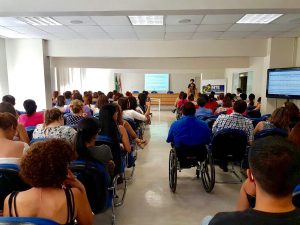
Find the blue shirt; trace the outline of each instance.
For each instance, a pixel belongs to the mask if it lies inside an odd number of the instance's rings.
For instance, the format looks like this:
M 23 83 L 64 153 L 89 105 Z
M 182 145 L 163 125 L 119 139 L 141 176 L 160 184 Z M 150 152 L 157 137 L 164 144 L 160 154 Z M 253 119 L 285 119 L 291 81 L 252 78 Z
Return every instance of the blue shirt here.
M 176 121 L 171 125 L 168 136 L 167 141 L 169 143 L 174 143 L 175 146 L 186 145 L 190 146 L 195 145 L 200 145 L 209 144 L 210 142 L 211 135 L 211 131 L 208 126 L 205 122 L 198 119 L 194 116 L 183 116 L 182 118 Z
M 209 117 L 213 115 L 212 110 L 210 109 L 208 109 L 204 107 L 199 107 L 196 111 L 195 116 L 200 119 L 204 118 L 205 117 Z

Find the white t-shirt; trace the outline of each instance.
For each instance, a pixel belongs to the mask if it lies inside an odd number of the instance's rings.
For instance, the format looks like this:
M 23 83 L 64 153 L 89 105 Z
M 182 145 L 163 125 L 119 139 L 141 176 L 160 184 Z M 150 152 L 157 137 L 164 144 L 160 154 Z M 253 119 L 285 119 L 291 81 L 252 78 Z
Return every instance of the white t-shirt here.
M 147 117 L 146 116 L 142 114 L 137 112 L 134 110 L 128 109 L 130 110 L 124 110 L 123 113 L 123 117 L 126 118 L 134 119 L 142 121 L 146 121 L 147 119 Z

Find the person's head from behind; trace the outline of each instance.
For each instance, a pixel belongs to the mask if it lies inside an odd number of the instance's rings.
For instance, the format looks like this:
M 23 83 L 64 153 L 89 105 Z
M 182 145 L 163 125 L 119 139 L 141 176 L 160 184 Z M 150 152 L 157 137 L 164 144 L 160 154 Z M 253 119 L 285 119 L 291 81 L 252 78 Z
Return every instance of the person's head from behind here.
M 44 122 L 46 126 L 50 125 L 52 123 L 56 122 L 60 124 L 61 126 L 64 125 L 64 121 L 63 114 L 60 110 L 56 108 L 51 108 L 53 109 L 46 110 L 44 116 Z
M 194 83 L 194 79 L 190 79 L 190 83 Z
M 6 95 L 2 97 L 2 102 L 6 102 L 12 104 L 14 107 L 15 103 L 15 98 L 11 95 Z
M 149 92 L 148 91 L 143 91 L 143 92 L 146 96 L 147 98 L 149 94 Z
M 122 125 L 123 123 L 123 113 L 120 105 L 116 104 L 114 104 L 116 108 L 117 116 L 117 124 Z
M 232 106 L 232 98 L 231 100 L 230 96 L 225 96 L 223 100 L 223 102 L 222 107 L 227 108 L 233 107 Z
M 99 116 L 100 134 L 106 136 L 112 137 L 113 139 L 117 139 L 118 137 L 117 125 L 118 113 L 115 104 L 111 103 L 104 105 L 101 110 L 101 112 Z
M 10 113 L 16 117 L 17 117 L 17 114 L 15 109 L 13 105 L 7 102 L 4 102 L 0 103 L 0 113 L 2 113 L 6 112 Z
M 137 101 L 135 97 L 133 96 L 129 97 L 128 96 L 129 105 L 129 109 L 136 110 L 137 106 Z
M 118 101 L 119 98 L 123 97 L 123 94 L 121 93 L 116 93 L 114 96 L 114 101 Z
M 36 112 L 37 106 L 35 101 L 30 99 L 28 99 L 24 101 L 23 106 L 26 112 L 26 113 L 29 117 L 31 116 Z
M 83 102 L 79 100 L 75 99 L 76 100 L 72 100 L 70 104 L 70 108 L 74 114 L 78 114 L 83 112 Z
M 194 116 L 196 111 L 195 106 L 192 102 L 187 102 L 183 105 L 182 112 L 184 116 Z
M 249 104 L 253 106 L 254 105 L 255 95 L 252 93 L 248 96 L 249 100 Z
M 257 188 L 259 188 L 261 192 L 263 192 L 275 198 L 281 198 L 291 196 L 294 188 L 299 184 L 300 174 L 300 152 L 298 148 L 291 142 L 282 137 L 276 136 L 271 136 L 262 138 L 255 141 L 249 152 L 249 158 L 250 170 L 254 178 Z M 251 175 L 248 171 L 248 175 L 253 182 Z
M 188 100 L 192 102 L 193 100 L 194 102 L 194 96 L 195 95 L 191 94 L 188 96 Z
M 93 92 L 92 97 L 93 99 L 97 99 L 99 97 L 99 93 L 97 92 Z
M 122 97 L 118 99 L 118 103 L 120 106 L 123 112 L 124 111 L 126 110 L 129 109 L 129 101 L 127 97 Z
M 290 140 L 294 143 L 299 147 L 300 147 L 300 122 L 298 122 L 293 128 L 290 134 L 289 135 L 289 140 Z
M 261 103 L 261 98 L 260 96 L 257 100 L 258 103 Z
M 215 100 L 214 94 L 209 94 L 208 99 L 209 99 L 208 102 L 214 102 Z
M 109 103 L 108 101 L 108 97 L 104 94 L 100 94 L 97 100 L 96 104 L 97 108 L 101 110 L 102 106 Z
M 72 98 L 72 94 L 71 91 L 67 91 L 65 92 L 64 93 L 65 99 L 71 99 Z
M 72 100 L 79 100 L 83 102 L 84 101 L 82 96 L 79 92 L 75 92 L 72 97 Z
M 182 90 L 179 94 L 178 98 L 181 99 L 182 99 L 182 97 L 184 93 Z
M 91 105 L 93 101 L 93 97 L 91 93 L 87 92 L 84 96 L 83 100 L 84 98 L 84 105 Z
M 240 97 L 243 101 L 246 101 L 247 97 L 247 94 L 246 93 L 242 93 L 241 92 Z
M 233 108 L 236 113 L 238 113 L 243 114 L 246 110 L 247 106 L 246 102 L 242 100 L 238 100 L 234 103 Z
M 242 89 L 241 88 L 237 88 L 236 90 L 237 94 L 241 94 L 242 93 Z
M 108 99 L 112 99 L 114 94 L 112 93 L 114 92 L 108 92 L 107 97 Z
M 128 97 L 132 96 L 132 93 L 128 91 L 125 93 L 126 98 L 127 97 Z
M 59 92 L 57 91 L 53 91 L 52 96 L 53 99 L 55 99 L 59 96 Z
M 275 127 L 285 129 L 289 129 L 290 118 L 289 117 L 289 113 L 286 107 L 281 107 L 276 109 L 275 109 L 271 116 L 270 121 Z
M 84 118 L 78 123 L 77 134 L 75 140 L 75 148 L 79 159 L 85 159 L 85 161 L 88 157 L 87 148 L 88 150 L 87 146 L 93 146 L 95 145 L 96 137 L 98 133 L 99 129 L 99 125 L 98 121 L 94 118 Z
M 63 140 L 57 139 L 53 139 L 45 141 L 37 142 L 31 145 L 29 150 L 26 155 L 22 158 L 20 166 L 20 175 L 23 180 L 32 187 L 41 188 L 60 188 L 67 177 L 69 164 L 74 157 L 74 153 L 71 146 L 67 142 Z
M 289 113 L 290 120 L 293 121 L 298 121 L 300 118 L 299 109 L 297 105 L 295 103 L 291 102 L 287 102 L 286 101 L 285 106 L 287 109 Z
M 142 107 L 143 106 L 146 104 L 147 98 L 146 94 L 142 93 L 141 92 L 138 96 L 139 103 Z
M 224 93 L 220 93 L 218 97 L 218 100 L 223 100 L 225 96 L 224 97 Z
M 182 96 L 182 100 L 188 99 L 187 98 L 187 93 L 183 93 Z
M 10 140 L 13 140 L 14 136 L 15 136 L 18 123 L 16 118 L 15 115 L 12 114 L 7 112 L 1 112 L 0 115 L 0 131 L 5 137 L 6 138 Z
M 197 103 L 200 107 L 204 107 L 207 102 L 207 97 L 206 99 L 205 95 L 202 95 L 198 98 Z
M 63 107 L 65 104 L 65 96 L 61 95 L 60 94 L 57 98 L 57 103 L 55 104 L 59 107 Z

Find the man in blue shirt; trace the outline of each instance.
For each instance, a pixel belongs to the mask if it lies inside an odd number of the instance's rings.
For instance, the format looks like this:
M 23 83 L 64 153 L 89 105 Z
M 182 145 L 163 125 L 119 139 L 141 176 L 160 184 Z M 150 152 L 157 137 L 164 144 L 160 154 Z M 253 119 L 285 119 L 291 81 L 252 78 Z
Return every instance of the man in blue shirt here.
M 188 102 L 184 104 L 182 111 L 184 113 L 182 118 L 172 124 L 170 128 L 167 140 L 168 143 L 173 143 L 176 148 L 183 145 L 191 146 L 209 144 L 211 136 L 211 131 L 208 126 L 205 122 L 200 120 L 195 117 L 195 107 L 192 102 Z
M 197 101 L 197 105 L 198 103 L 199 107 L 196 111 L 196 117 L 199 119 L 201 119 L 209 117 L 213 115 L 212 111 L 211 110 L 204 107 L 207 102 L 208 98 L 206 95 L 201 95 L 199 99 Z

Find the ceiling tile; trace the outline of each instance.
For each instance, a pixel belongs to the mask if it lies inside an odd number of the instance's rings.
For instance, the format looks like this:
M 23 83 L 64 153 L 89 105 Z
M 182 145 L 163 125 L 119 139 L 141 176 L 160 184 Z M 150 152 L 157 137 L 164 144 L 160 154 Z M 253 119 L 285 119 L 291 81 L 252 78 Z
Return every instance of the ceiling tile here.
M 289 31 L 298 26 L 297 24 L 269 24 L 265 25 L 261 30 L 264 31 L 271 31 L 278 32 L 285 31 Z
M 74 32 L 68 32 L 64 33 L 56 33 L 55 36 L 60 39 L 80 39 L 84 38 L 80 35 Z
M 27 34 L 34 34 L 47 35 L 47 33 L 46 32 L 39 29 L 35 27 L 31 26 L 27 27 L 28 26 L 24 27 L 20 26 L 21 27 L 9 27 L 9 29 L 16 31 L 20 33 Z
M 90 17 L 86 16 L 60 16 L 56 17 L 51 17 L 55 20 L 60 23 L 64 25 L 78 25 L 78 26 L 97 25 Z M 73 23 L 70 21 L 74 21 L 81 22 L 83 23 L 77 24 Z
M 225 31 L 229 29 L 232 25 L 233 24 L 221 24 L 211 25 L 203 24 L 205 25 L 201 25 L 197 28 L 196 32 L 205 32 L 210 31 L 208 32 L 213 31 Z
M 131 24 L 127 16 L 93 16 L 91 17 L 98 25 L 111 26 L 130 26 Z
M 254 32 L 249 35 L 250 38 L 270 38 L 278 36 L 281 33 L 279 32 L 273 32 L 261 31 L 259 32 Z
M 227 14 L 229 15 L 206 15 L 202 21 L 201 25 L 202 24 L 233 24 L 237 22 L 237 21 L 245 15 L 241 14 L 233 15 Z
M 220 39 L 236 39 L 245 38 L 249 36 L 252 32 L 240 31 L 226 31 L 228 32 L 224 32 L 219 38 Z
M 284 15 L 280 17 L 271 23 L 280 24 L 293 23 L 300 24 L 300 14 L 287 14 L 285 15 Z
M 123 32 L 130 33 L 134 33 L 134 30 L 133 30 L 132 26 L 101 26 L 104 31 L 109 32 L 119 32 L 117 33 Z
M 66 26 L 38 26 L 38 29 L 42 30 L 49 33 L 53 33 L 70 32 L 71 30 Z
M 263 28 L 265 28 L 263 27 L 267 25 L 261 24 L 235 24 L 229 28 L 228 31 L 257 31 Z
M 135 31 L 140 33 L 143 32 L 155 32 L 159 33 L 161 32 L 165 32 L 166 28 L 165 26 L 133 26 L 133 27 Z
M 69 28 L 77 32 L 100 32 L 104 33 L 104 31 L 98 26 L 69 26 Z
M 101 32 L 83 32 L 85 33 L 80 33 L 80 35 L 87 39 L 98 39 L 107 40 L 112 38 L 106 33 L 102 32 Z
M 13 17 L 0 17 L 0 26 L 4 26 L 8 27 L 11 26 L 31 26 L 26 23 Z
M 113 32 L 109 33 L 109 36 L 113 38 L 114 39 L 132 39 L 136 40 L 137 38 L 136 34 L 132 32 Z
M 196 33 L 193 35 L 193 39 L 215 39 L 219 38 L 222 34 L 224 32 L 198 32 L 200 33 Z
M 190 32 L 170 32 L 165 34 L 165 39 L 168 40 L 187 40 L 191 39 L 194 33 Z
M 291 31 L 293 32 L 288 32 L 279 34 L 277 37 L 300 37 L 300 31 L 296 32 L 298 31 Z
M 168 25 L 170 26 L 166 26 L 166 31 L 169 32 L 194 32 L 197 28 L 199 26 L 195 25 Z
M 13 34 L 18 33 L 18 32 L 5 27 L 1 27 L 0 25 L 0 33 L 12 33 Z
M 187 24 L 191 25 L 200 24 L 204 16 L 202 15 L 168 15 L 166 18 L 166 24 L 169 25 L 187 25 Z M 182 20 L 189 20 L 191 21 L 184 24 L 178 22 Z
M 165 36 L 165 33 L 163 32 L 145 32 L 141 33 L 137 33 L 138 38 L 141 40 L 163 40 Z

